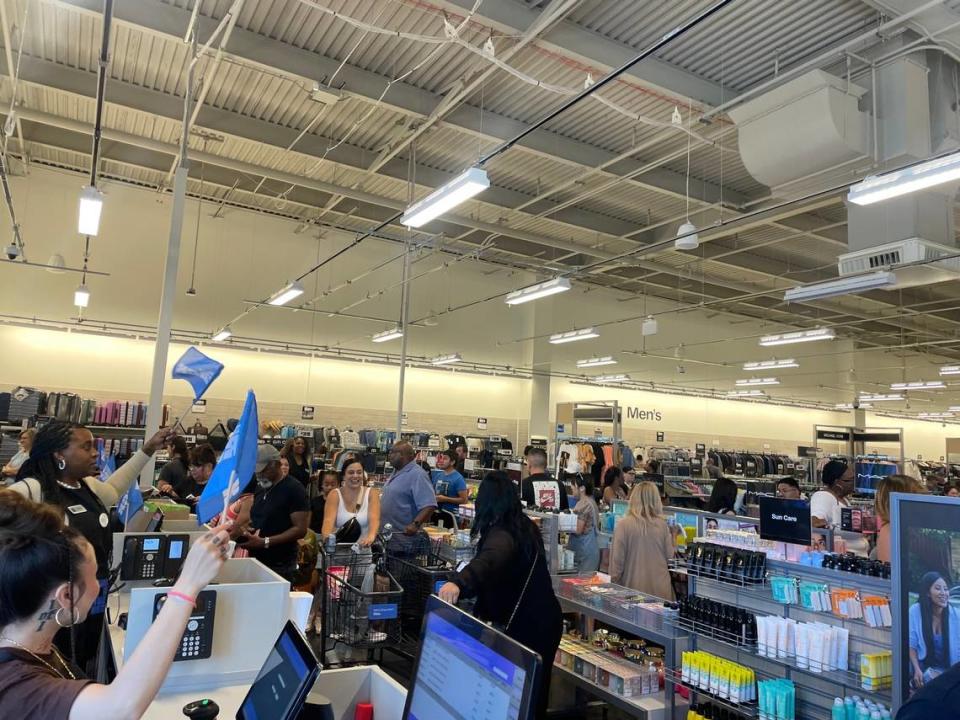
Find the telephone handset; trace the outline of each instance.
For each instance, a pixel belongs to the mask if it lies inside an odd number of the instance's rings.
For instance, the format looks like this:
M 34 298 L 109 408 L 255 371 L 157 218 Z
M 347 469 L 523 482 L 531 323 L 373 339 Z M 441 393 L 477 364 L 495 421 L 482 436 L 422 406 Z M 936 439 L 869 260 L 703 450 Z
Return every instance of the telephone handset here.
M 212 655 L 212 644 L 217 592 L 213 590 L 204 590 L 198 594 L 196 604 L 192 612 L 178 646 L 174 661 L 206 659 Z M 155 597 L 153 617 L 154 621 L 167 600 L 167 594 L 159 594 Z
M 125 538 L 120 580 L 148 580 L 176 577 L 182 567 L 189 545 L 189 535 L 142 535 Z

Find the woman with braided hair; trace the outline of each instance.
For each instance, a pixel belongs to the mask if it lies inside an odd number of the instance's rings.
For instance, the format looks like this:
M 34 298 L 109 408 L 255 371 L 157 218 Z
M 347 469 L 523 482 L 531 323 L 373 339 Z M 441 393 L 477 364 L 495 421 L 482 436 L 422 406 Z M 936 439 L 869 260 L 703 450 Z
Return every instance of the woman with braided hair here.
M 112 533 L 109 527 L 109 511 L 137 480 L 141 471 L 155 451 L 173 434 L 171 430 L 161 430 L 145 443 L 143 449 L 135 454 L 104 482 L 99 481 L 97 467 L 98 453 L 93 436 L 85 427 L 69 422 L 53 421 L 38 429 L 28 460 L 20 468 L 17 482 L 10 486 L 11 490 L 34 501 L 56 506 L 67 524 L 85 538 L 93 548 L 101 594 L 86 622 L 74 629 L 72 640 L 75 661 L 84 669 L 95 657 L 101 634 L 112 543 Z M 62 650 L 70 648 L 71 636 L 62 632 L 56 641 Z
M 219 528 L 193 541 L 176 584 L 168 590 L 166 602 L 140 643 L 109 686 L 93 683 L 53 645 L 58 628 L 82 622 L 99 596 L 97 566 L 93 547 L 75 527 L 65 526 L 63 515 L 51 505 L 34 503 L 9 490 L 0 490 L 0 717 L 22 720 L 117 720 L 141 717 L 153 700 L 168 671 L 198 595 L 221 569 L 229 548 L 228 527 Z

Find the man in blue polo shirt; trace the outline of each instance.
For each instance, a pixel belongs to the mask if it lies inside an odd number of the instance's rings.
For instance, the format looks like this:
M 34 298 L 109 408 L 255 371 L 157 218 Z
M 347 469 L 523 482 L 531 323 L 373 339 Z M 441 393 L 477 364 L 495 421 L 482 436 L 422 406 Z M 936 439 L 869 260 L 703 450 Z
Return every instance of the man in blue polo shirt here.
M 438 454 L 436 460 L 437 469 L 431 472 L 431 479 L 433 483 L 439 508 L 457 514 L 460 506 L 468 501 L 468 491 L 465 479 L 456 467 L 457 456 L 453 451 L 445 450 Z
M 409 537 L 416 535 L 438 507 L 433 486 L 427 473 L 414 461 L 415 451 L 409 442 L 401 441 L 394 444 L 389 452 L 389 460 L 394 471 L 385 483 L 380 500 L 381 532 L 388 523 L 393 527 L 395 545 L 409 544 Z

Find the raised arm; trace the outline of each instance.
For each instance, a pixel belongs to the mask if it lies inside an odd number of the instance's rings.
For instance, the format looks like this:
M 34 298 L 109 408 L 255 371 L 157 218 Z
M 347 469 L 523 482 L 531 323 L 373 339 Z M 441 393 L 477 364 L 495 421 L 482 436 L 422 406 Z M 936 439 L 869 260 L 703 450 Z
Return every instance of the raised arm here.
M 91 684 L 82 690 L 71 708 L 68 720 L 102 720 L 106 718 L 140 718 L 154 699 L 171 665 L 185 627 L 194 609 L 193 604 L 172 593 L 176 592 L 195 599 L 198 593 L 215 577 L 224 563 L 228 539 L 226 528 L 219 528 L 206 534 L 192 545 L 179 578 L 159 614 L 129 660 L 125 662 L 113 682 L 108 685 Z

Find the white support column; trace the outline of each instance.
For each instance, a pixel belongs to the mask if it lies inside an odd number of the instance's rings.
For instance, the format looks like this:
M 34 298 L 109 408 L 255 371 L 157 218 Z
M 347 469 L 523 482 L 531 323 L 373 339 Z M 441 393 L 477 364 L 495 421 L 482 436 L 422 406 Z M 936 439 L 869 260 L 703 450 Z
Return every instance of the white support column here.
M 186 163 L 181 163 L 174 176 L 173 195 L 173 204 L 158 323 L 145 434 L 145 439 L 149 439 L 159 429 L 162 418 L 163 394 L 166 372 L 179 261 L 182 225 L 186 195 L 188 171 Z M 144 489 L 153 485 L 155 460 L 152 458 L 140 475 L 140 484 Z

